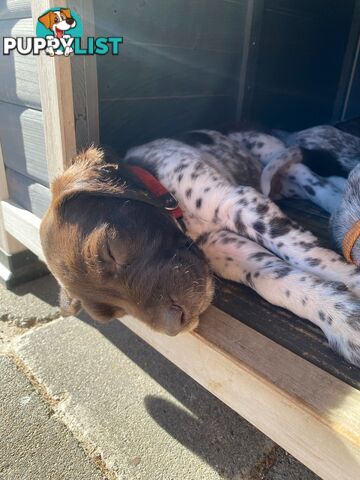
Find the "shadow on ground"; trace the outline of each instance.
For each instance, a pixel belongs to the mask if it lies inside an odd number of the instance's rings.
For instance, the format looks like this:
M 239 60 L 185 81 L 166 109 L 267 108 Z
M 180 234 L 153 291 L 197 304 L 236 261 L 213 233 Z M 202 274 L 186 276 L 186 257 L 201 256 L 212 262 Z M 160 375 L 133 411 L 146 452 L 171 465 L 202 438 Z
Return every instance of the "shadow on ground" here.
M 257 480 L 265 477 L 277 459 L 287 454 L 241 417 L 193 380 L 119 322 L 114 322 L 105 326 L 100 326 L 83 314 L 81 319 L 96 328 L 123 353 L 175 398 L 181 405 L 150 394 L 144 398 L 145 406 L 149 414 L 166 432 L 212 467 L 223 479 L 246 479 Z M 315 480 L 317 477 L 290 457 L 293 465 L 289 468 L 289 478 Z M 269 463 L 266 459 L 275 456 L 277 458 Z M 265 464 L 269 468 L 262 468 Z M 298 474 L 298 467 L 302 473 Z
M 52 275 L 46 275 L 30 282 L 28 282 L 19 286 L 14 287 L 9 291 L 17 296 L 22 297 L 29 295 L 36 297 L 41 300 L 54 307 L 58 306 L 59 285 L 58 284 Z

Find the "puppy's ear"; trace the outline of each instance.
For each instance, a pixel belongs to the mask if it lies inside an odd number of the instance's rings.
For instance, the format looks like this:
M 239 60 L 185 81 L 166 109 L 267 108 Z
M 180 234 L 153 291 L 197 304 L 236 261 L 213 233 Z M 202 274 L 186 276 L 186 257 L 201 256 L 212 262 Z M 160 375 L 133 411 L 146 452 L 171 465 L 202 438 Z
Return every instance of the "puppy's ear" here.
M 82 307 L 81 303 L 79 300 L 71 298 L 68 293 L 64 287 L 61 287 L 59 297 L 59 299 L 61 315 L 65 317 L 78 315 L 77 314 L 81 311 Z
M 286 149 L 279 153 L 267 164 L 262 173 L 261 178 L 261 190 L 264 195 L 273 199 L 277 199 L 281 196 L 282 186 L 282 177 L 291 166 L 295 164 L 303 162 L 303 156 L 300 149 L 294 147 Z
M 71 11 L 69 8 L 63 8 L 59 11 L 62 13 L 68 18 L 72 18 Z
M 50 12 L 47 13 L 38 18 L 38 21 L 44 25 L 46 27 L 44 28 L 50 29 L 50 28 L 53 23 L 53 21 L 54 13 L 50 11 Z

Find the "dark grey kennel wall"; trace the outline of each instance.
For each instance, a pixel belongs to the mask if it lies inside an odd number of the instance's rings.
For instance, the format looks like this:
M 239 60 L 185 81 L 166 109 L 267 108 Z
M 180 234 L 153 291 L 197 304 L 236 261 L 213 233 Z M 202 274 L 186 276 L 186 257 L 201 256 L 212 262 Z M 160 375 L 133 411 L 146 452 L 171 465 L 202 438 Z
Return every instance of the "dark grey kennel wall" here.
M 346 95 L 352 62 L 355 57 L 355 41 L 349 55 L 349 40 L 356 4 L 359 13 L 360 0 L 101 0 L 95 0 L 96 34 L 105 36 L 124 35 L 124 43 L 120 56 L 98 56 L 100 124 L 101 141 L 122 151 L 130 146 L 155 138 L 194 128 L 220 128 L 241 119 L 259 121 L 273 127 L 295 129 L 333 120 L 336 109 L 339 117 Z M 347 51 L 348 73 L 344 75 Z
M 102 142 L 124 147 L 142 142 L 160 135 L 168 135 L 188 128 L 215 127 L 235 119 L 239 85 L 239 78 L 244 38 L 246 10 L 246 0 L 138 0 L 104 1 L 95 0 L 96 35 L 123 35 L 125 42 L 120 57 L 98 56 L 101 138 Z
M 250 119 L 255 119 L 275 128 L 298 129 L 335 120 L 340 120 L 350 78 L 350 71 L 355 57 L 359 28 L 360 1 L 351 0 L 264 0 L 257 38 L 257 50 L 249 62 L 253 66 L 247 82 L 250 87 L 246 100 L 245 115 Z M 352 108 L 352 115 L 360 115 L 359 105 Z M 350 41 L 353 26 L 353 33 L 353 46 Z

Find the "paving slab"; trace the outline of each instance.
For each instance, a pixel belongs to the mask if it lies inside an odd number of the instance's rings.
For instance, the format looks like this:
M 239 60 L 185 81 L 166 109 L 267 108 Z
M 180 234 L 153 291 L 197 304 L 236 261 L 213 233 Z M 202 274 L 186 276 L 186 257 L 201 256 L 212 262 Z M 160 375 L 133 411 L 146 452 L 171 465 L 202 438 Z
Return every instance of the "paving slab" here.
M 58 320 L 20 337 L 15 344 L 16 353 L 33 373 L 40 383 L 44 385 L 52 397 L 61 399 L 57 408 L 67 426 L 94 448 L 104 461 L 107 467 L 116 473 L 118 478 L 133 480 L 179 480 L 246 479 L 253 466 L 269 453 L 275 444 L 267 438 L 138 338 L 118 321 L 102 328 L 75 318 Z
M 0 321 L 3 325 L 7 322 L 20 327 L 24 327 L 28 328 L 40 323 L 45 323 L 59 317 L 60 315 L 58 304 L 58 294 L 59 288 L 54 278 L 49 275 L 10 290 L 0 286 Z
M 50 408 L 42 399 L 22 372 L 18 370 L 12 360 L 0 355 L 0 376 L 1 380 L 0 397 L 0 480 L 100 480 L 104 478 L 95 465 L 84 452 L 67 428 L 57 419 L 53 416 Z

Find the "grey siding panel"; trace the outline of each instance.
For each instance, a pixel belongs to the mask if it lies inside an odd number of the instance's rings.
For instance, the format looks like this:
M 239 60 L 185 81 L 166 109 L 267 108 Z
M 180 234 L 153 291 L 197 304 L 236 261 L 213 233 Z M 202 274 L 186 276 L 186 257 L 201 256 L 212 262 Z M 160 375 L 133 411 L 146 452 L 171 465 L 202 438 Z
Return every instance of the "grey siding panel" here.
M 0 20 L 5 19 L 22 18 L 31 17 L 31 0 L 0 0 Z
M 168 136 L 188 129 L 205 128 L 222 128 L 224 119 L 234 118 L 236 109 L 236 97 L 218 96 L 169 99 L 156 99 L 103 102 L 100 103 L 100 119 L 102 142 L 113 146 L 122 154 L 131 146 L 137 145 L 160 136 Z
M 10 199 L 14 201 L 27 210 L 30 211 L 40 218 L 44 215 L 50 203 L 51 197 L 50 190 L 46 187 L 14 171 L 10 169 L 6 169 L 6 173 Z
M 45 143 L 42 112 L 5 103 L 0 103 L 0 141 L 4 157 L 4 161 L 6 166 L 47 186 L 48 182 L 47 166 L 45 150 Z
M 40 109 L 40 99 L 39 82 L 37 66 L 37 57 L 32 55 L 23 56 L 16 53 L 12 53 L 8 56 L 0 55 L 0 70 L 1 74 L 0 89 L 0 101 L 4 101 L 34 108 Z M 0 21 L 0 36 L 11 36 L 15 37 L 32 36 L 34 35 L 32 18 L 29 19 Z
M 131 0 L 109 0 L 105 2 L 101 0 L 94 0 L 97 35 L 113 36 L 123 35 L 127 43 L 136 42 L 157 45 L 175 46 L 184 48 L 217 50 L 238 51 L 245 18 L 246 0 L 231 1 L 225 0 L 153 0 L 149 2 L 142 2 Z

